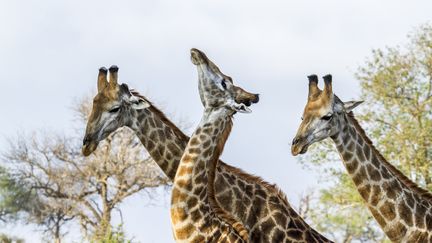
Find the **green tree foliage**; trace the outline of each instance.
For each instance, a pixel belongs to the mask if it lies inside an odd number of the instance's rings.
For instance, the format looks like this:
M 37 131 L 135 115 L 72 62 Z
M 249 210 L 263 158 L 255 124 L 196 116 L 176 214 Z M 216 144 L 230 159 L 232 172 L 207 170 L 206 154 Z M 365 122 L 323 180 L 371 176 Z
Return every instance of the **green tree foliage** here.
M 29 186 L 18 180 L 8 173 L 4 167 L 0 167 L 0 219 L 3 223 L 8 222 L 13 222 L 19 219 L 19 214 L 32 212 L 38 204 L 37 198 L 30 191 Z
M 389 47 L 372 51 L 372 55 L 358 69 L 356 76 L 360 83 L 361 91 L 361 97 L 365 102 L 362 108 L 356 111 L 356 116 L 366 130 L 368 135 L 386 159 L 396 166 L 405 174 L 422 187 L 432 189 L 431 173 L 432 169 L 432 58 L 432 25 L 426 24 L 417 29 L 408 36 L 408 44 L 403 46 Z M 310 150 L 309 155 L 301 160 L 309 169 L 318 169 L 328 187 L 318 192 L 309 213 L 310 218 L 319 229 L 341 241 L 346 242 L 387 241 L 382 232 L 367 209 L 343 166 L 332 142 L 328 140 L 313 146 Z

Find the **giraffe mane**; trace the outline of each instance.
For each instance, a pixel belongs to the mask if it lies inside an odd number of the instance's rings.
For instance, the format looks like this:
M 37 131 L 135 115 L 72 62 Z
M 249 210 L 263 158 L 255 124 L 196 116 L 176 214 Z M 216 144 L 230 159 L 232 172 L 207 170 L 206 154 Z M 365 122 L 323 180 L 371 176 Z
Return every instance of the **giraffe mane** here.
M 227 170 L 228 171 L 233 173 L 244 179 L 249 182 L 256 183 L 262 186 L 268 190 L 276 194 L 286 205 L 290 205 L 288 201 L 287 197 L 283 191 L 275 184 L 270 183 L 266 181 L 262 178 L 258 176 L 250 174 L 246 172 L 239 168 L 227 164 L 221 160 L 219 161 L 223 163 Z
M 365 130 L 361 127 L 359 123 L 355 117 L 353 112 L 352 111 L 347 114 L 351 121 L 354 125 L 356 129 L 367 144 L 371 146 L 371 151 L 377 155 L 380 161 L 406 186 L 411 189 L 422 197 L 428 200 L 432 200 L 432 194 L 431 192 L 427 190 L 422 188 L 406 176 L 399 170 L 393 165 L 387 161 L 384 157 L 376 148 L 373 143 L 370 139 L 366 134 Z
M 159 117 L 160 117 L 161 121 L 163 122 L 170 127 L 177 136 L 182 140 L 188 141 L 190 137 L 185 134 L 169 119 L 167 117 L 162 111 L 155 106 L 146 98 L 137 91 L 132 89 L 130 91 L 132 95 L 137 96 L 137 97 L 142 99 L 150 104 L 150 107 L 147 109 L 149 109 Z

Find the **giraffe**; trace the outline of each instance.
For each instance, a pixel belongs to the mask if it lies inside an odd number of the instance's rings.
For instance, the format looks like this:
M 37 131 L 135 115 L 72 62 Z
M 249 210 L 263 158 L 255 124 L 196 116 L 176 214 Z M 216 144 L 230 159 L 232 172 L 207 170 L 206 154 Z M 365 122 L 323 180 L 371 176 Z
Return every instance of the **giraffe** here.
M 332 91 L 332 75 L 324 75 L 324 90 L 319 90 L 318 85 L 318 79 L 315 74 L 309 77 L 309 92 L 308 99 L 298 131 L 292 143 L 292 152 L 294 156 L 305 153 L 310 145 L 329 137 L 332 139 L 349 174 L 371 213 L 390 240 L 396 242 L 432 242 L 432 195 L 429 191 L 422 189 L 386 160 L 374 146 L 354 116 L 352 110 L 363 102 L 361 101 L 342 102 Z
M 165 116 L 163 112 L 136 91 L 130 90 L 126 84 L 117 84 L 117 77 L 118 67 L 112 66 L 110 70 L 109 83 L 107 79 L 108 70 L 100 67 L 97 81 L 98 93 L 94 98 L 92 110 L 88 120 L 86 131 L 83 142 L 82 152 L 86 156 L 90 155 L 97 147 L 99 142 L 119 128 L 126 126 L 135 132 L 150 155 L 168 177 L 173 181 L 181 158 L 189 139 L 177 126 Z M 214 191 L 218 204 L 227 212 L 243 223 L 249 232 L 251 242 L 280 242 L 286 240 L 286 242 L 331 242 L 307 224 L 291 206 L 285 195 L 278 187 L 267 182 L 261 178 L 244 172 L 219 160 L 215 174 Z M 249 105 L 249 102 L 236 97 L 236 102 Z M 231 80 L 231 78 L 216 70 L 227 79 Z M 209 65 L 215 65 L 209 61 Z M 240 87 L 237 92 L 241 92 Z
M 212 70 L 213 66 L 209 65 L 203 53 L 196 49 L 191 49 L 191 62 L 197 66 L 199 81 L 199 91 L 204 110 L 201 121 L 189 141 L 182 157 L 174 180 L 171 201 L 171 219 L 176 240 L 184 242 L 249 242 L 248 232 L 243 225 L 220 208 L 214 197 L 214 176 L 217 164 L 232 127 L 232 116 L 237 112 L 251 112 L 245 104 L 235 102 L 235 96 L 239 95 L 249 102 L 254 103 L 258 102 L 258 95 L 249 93 L 245 91 L 239 93 L 235 91 L 232 81 Z

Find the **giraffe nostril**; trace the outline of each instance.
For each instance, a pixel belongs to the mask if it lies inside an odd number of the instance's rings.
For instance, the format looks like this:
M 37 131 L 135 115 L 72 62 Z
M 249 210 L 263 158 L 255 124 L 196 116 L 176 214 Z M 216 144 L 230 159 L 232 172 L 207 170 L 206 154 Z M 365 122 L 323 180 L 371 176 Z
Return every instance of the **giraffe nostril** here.
M 83 140 L 83 145 L 85 145 L 89 143 L 90 141 L 89 137 L 87 136 L 85 136 Z
M 299 138 L 294 138 L 292 142 L 292 145 L 296 145 L 299 141 Z

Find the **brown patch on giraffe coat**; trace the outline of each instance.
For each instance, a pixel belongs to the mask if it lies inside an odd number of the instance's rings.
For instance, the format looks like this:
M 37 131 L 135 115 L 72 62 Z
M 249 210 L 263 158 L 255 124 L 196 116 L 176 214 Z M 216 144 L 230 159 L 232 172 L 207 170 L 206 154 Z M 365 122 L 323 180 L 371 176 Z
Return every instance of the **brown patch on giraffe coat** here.
M 415 217 L 415 226 L 417 226 L 419 228 L 424 229 L 426 228 L 425 219 L 421 217 Z M 416 208 L 417 211 L 416 211 L 418 215 L 425 215 L 425 213 L 426 209 L 423 207 L 421 206 Z
M 199 154 L 201 153 L 201 149 L 198 147 L 189 147 L 187 153 L 192 154 Z
M 189 213 L 192 222 L 197 222 L 200 218 L 201 220 L 201 213 L 198 208 L 191 210 Z
M 362 181 L 364 181 L 367 177 L 366 171 L 364 166 L 361 166 L 361 167 L 356 174 L 353 175 L 352 178 L 355 184 L 356 185 L 360 185 Z
M 193 167 L 189 166 L 182 166 L 178 169 L 177 176 L 183 176 L 189 174 L 191 174 L 193 170 Z
M 389 199 L 396 200 L 397 196 L 396 192 L 393 188 L 393 183 L 398 183 L 394 180 L 393 180 L 389 182 L 384 182 L 382 186 L 383 191 L 385 191 L 388 193 L 386 194 Z
M 372 186 L 370 201 L 368 202 L 372 205 L 377 205 L 380 200 L 381 196 L 381 188 L 379 186 L 375 185 Z
M 198 202 L 197 198 L 193 197 L 190 198 L 190 199 L 186 201 L 186 202 L 188 209 L 191 209 L 195 207 L 198 203 Z
M 369 164 L 365 166 L 367 166 L 367 169 L 370 179 L 374 181 L 379 181 L 381 180 L 381 176 L 378 170 Z
M 394 204 L 390 202 L 387 202 L 379 208 L 380 211 L 384 218 L 388 220 L 389 221 L 393 220 L 396 216 L 395 208 Z
M 398 210 L 400 218 L 401 219 L 405 221 L 408 225 L 412 225 L 413 223 L 411 210 L 406 206 L 404 201 L 403 201 L 398 204 Z
M 430 215 L 427 215 L 429 216 L 425 218 L 426 228 L 427 226 L 428 231 L 432 231 L 432 219 Z
M 385 220 L 381 215 L 375 208 L 371 207 L 369 207 L 370 210 L 372 214 L 378 223 L 382 228 L 386 225 L 386 221 Z
M 358 190 L 360 194 L 365 201 L 368 201 L 369 200 L 370 190 L 371 192 L 371 187 L 368 183 L 367 185 L 360 187 L 358 187 Z
M 404 235 L 406 234 L 407 230 L 407 229 L 402 223 L 398 222 L 396 222 L 392 227 L 392 229 L 387 232 L 386 233 L 390 240 L 392 241 L 399 242 Z
M 191 224 L 186 224 L 185 226 L 179 229 L 176 229 L 176 235 L 178 240 L 187 240 L 196 230 L 196 228 Z
M 186 220 L 188 217 L 189 216 L 185 213 L 184 209 L 180 208 L 171 208 L 171 216 L 173 219 L 173 221 L 178 222 Z
M 183 160 L 185 162 L 191 162 L 192 160 L 192 156 L 188 154 L 187 154 L 183 155 L 182 161 Z
M 200 243 L 205 241 L 205 237 L 202 236 L 202 235 L 198 235 L 194 237 L 195 238 L 190 239 L 190 242 L 196 243 Z
M 346 167 L 349 173 L 353 174 L 357 169 L 359 164 L 356 159 L 352 160 L 351 162 L 347 162 L 346 165 Z
M 298 241 L 302 239 L 303 237 L 303 232 L 299 230 L 291 229 L 293 230 L 288 230 L 287 232 L 287 236 L 294 239 L 294 240 L 298 240 Z
M 165 141 L 166 137 L 166 136 L 163 130 L 158 130 L 158 134 L 159 138 L 161 141 Z
M 146 144 L 146 148 L 148 151 L 152 151 L 155 147 L 155 145 L 153 141 L 149 140 L 148 140 Z
M 186 180 L 182 179 L 178 179 L 176 183 L 179 187 L 188 190 L 186 191 L 190 191 L 192 190 L 192 186 L 190 182 L 189 184 Z M 186 198 L 186 196 L 188 195 L 184 194 Z
M 348 162 L 349 161 L 352 159 L 353 155 L 351 152 L 346 151 L 342 154 L 343 160 Z
M 192 137 L 189 142 L 190 147 L 191 146 L 195 146 L 199 145 L 199 142 L 197 138 L 196 137 Z
M 275 229 L 271 238 L 273 243 L 283 242 L 285 235 L 286 234 L 282 231 L 278 229 Z
M 206 147 L 205 148 L 210 146 L 211 145 L 211 141 L 209 140 L 205 141 L 202 145 L 202 147 Z

